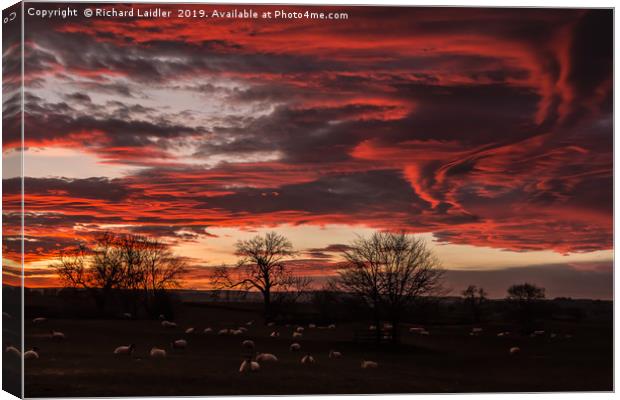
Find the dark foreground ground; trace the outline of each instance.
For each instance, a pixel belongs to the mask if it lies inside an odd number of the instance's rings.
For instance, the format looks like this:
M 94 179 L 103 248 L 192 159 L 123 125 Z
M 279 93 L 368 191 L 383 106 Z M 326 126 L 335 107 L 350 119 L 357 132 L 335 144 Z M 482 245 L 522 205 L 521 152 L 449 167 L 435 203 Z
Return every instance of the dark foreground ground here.
M 300 340 L 303 350 L 299 353 L 289 352 L 293 327 L 267 328 L 256 317 L 256 312 L 208 307 L 196 307 L 184 313 L 178 328 L 164 329 L 159 321 L 50 319 L 41 325 L 26 320 L 26 347 L 40 347 L 40 359 L 25 361 L 26 397 L 168 395 L 316 394 L 375 393 L 554 391 L 612 391 L 613 343 L 611 324 L 547 323 L 544 337 L 533 338 L 526 336 L 496 337 L 497 333 L 510 327 L 483 324 L 484 332 L 479 338 L 469 336 L 472 325 L 428 326 L 430 337 L 404 333 L 403 345 L 398 350 L 353 343 L 353 331 L 360 326 L 339 324 L 335 330 L 307 329 Z M 255 340 L 258 352 L 273 352 L 281 361 L 263 365 L 258 373 L 240 374 L 241 341 L 247 338 Z M 201 333 L 206 326 L 217 329 L 241 326 L 255 319 L 247 334 L 239 336 L 222 336 Z M 133 358 L 113 356 L 114 347 L 135 342 L 137 350 Z M 168 349 L 168 358 L 161 360 L 150 359 L 147 354 L 153 345 Z M 187 338 L 190 347 L 183 351 L 170 351 L 169 342 L 179 338 Z M 49 329 L 61 330 L 68 338 L 58 343 L 49 338 Z M 302 365 L 299 360 L 306 351 L 317 359 L 317 365 Z M 375 370 L 360 369 L 362 359 L 377 361 L 380 367 Z M 328 358 L 329 349 L 342 351 L 343 359 L 333 360 Z M 522 351 L 518 357 L 508 355 L 511 346 L 519 346 Z M 196 327 L 196 334 L 184 335 L 186 327 Z M 279 338 L 268 337 L 275 328 L 282 334 Z M 553 332 L 559 337 L 552 339 L 548 336 Z

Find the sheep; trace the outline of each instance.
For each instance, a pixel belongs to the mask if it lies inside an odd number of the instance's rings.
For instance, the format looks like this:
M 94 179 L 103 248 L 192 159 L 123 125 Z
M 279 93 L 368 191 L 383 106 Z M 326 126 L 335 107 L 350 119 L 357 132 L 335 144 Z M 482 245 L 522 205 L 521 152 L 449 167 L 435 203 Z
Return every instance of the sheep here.
M 238 327 L 240 328 L 236 329 L 242 333 L 246 333 L 248 331 L 247 328 L 243 327 Z
M 124 319 L 132 319 L 132 314 L 127 312 L 125 313 L 123 313 L 122 316 Z
M 336 325 L 335 324 L 331 324 L 326 328 L 331 329 L 336 329 Z
M 521 351 L 522 350 L 518 347 L 511 347 L 509 350 L 510 355 L 516 355 L 520 353 Z
M 223 329 L 222 329 L 218 331 L 218 335 L 226 335 L 230 333 L 229 331 L 230 330 L 225 328 Z
M 418 334 L 428 336 L 430 335 L 430 332 L 426 330 L 423 330 Z
M 331 350 L 330 350 L 329 354 L 329 358 L 332 359 L 340 358 L 342 357 L 342 353 L 337 351 Z
M 270 335 L 270 337 L 279 337 L 280 335 L 278 331 L 273 331 Z
M 301 333 L 305 332 L 304 331 L 304 328 L 300 326 L 301 327 L 297 327 L 296 330 L 296 332 Z
M 166 358 L 167 355 L 166 350 L 155 347 L 154 347 L 150 350 L 150 354 L 149 352 L 151 358 Z
M 306 355 L 302 357 L 301 362 L 303 364 L 313 364 L 316 362 L 314 358 L 314 357 L 309 354 L 306 354 Z
M 476 327 L 474 329 L 473 327 L 471 331 L 475 333 L 480 333 L 484 330 L 482 328 Z
M 378 328 L 374 325 L 370 325 L 369 328 L 370 331 L 374 331 Z
M 260 365 L 258 362 L 254 361 L 244 360 L 241 365 L 239 369 L 240 374 L 241 373 L 246 372 L 255 372 L 260 370 Z
M 25 360 L 34 359 L 39 359 L 38 348 L 34 347 L 30 350 L 26 351 L 23 355 L 23 356 Z
M 540 336 L 545 334 L 545 331 L 543 330 L 537 330 L 533 332 L 533 335 L 536 336 Z
M 6 353 L 9 355 L 19 357 L 21 357 L 21 353 L 20 350 L 15 347 L 10 345 L 6 347 L 5 352 Z
M 363 369 L 378 368 L 378 363 L 373 361 L 369 361 L 363 360 L 361 363 L 361 368 Z
M 254 322 L 253 319 L 252 321 L 248 321 L 246 324 L 246 326 L 252 326 Z
M 303 334 L 299 332 L 293 332 L 292 337 L 295 338 L 299 338 L 303 336 Z
M 246 348 L 247 349 L 253 350 L 255 349 L 255 345 L 254 341 L 250 340 L 244 340 L 242 343 L 242 347 Z
M 204 334 L 208 334 L 213 332 L 213 329 L 209 327 L 208 327 L 204 329 L 203 332 Z
M 164 314 L 160 314 L 158 318 L 163 321 L 164 319 L 165 321 L 165 317 Z
M 390 323 L 384 323 L 383 325 L 383 329 L 387 330 L 391 330 L 393 329 L 393 325 Z
M 116 348 L 113 352 L 113 354 L 118 355 L 130 355 L 134 352 L 135 348 L 135 344 L 131 344 L 127 346 L 120 346 Z
M 47 320 L 47 318 L 43 317 L 37 317 L 32 320 L 33 323 L 39 323 L 46 322 Z
M 185 334 L 190 334 L 194 333 L 195 329 L 193 327 L 189 327 L 191 328 L 187 328 L 185 331 Z
M 235 329 L 237 330 L 234 329 L 230 330 L 230 334 L 235 335 L 239 335 L 243 333 L 241 330 Z
M 66 339 L 66 337 L 64 333 L 59 331 L 50 330 L 50 335 L 51 339 L 56 340 L 62 340 Z
M 299 351 L 301 349 L 301 345 L 299 343 L 295 342 L 296 343 L 292 343 L 289 348 L 290 348 L 290 351 Z
M 270 322 L 265 326 L 270 327 L 276 326 L 275 325 L 275 323 L 274 322 Z
M 268 353 L 259 353 L 256 357 L 256 361 L 259 362 L 276 362 L 279 360 L 278 359 L 275 355 Z
M 171 342 L 171 348 L 176 349 L 183 349 L 187 348 L 187 341 L 183 339 L 179 339 Z
M 173 328 L 177 327 L 177 324 L 175 322 L 171 322 L 166 320 L 163 320 L 161 323 L 162 327 L 167 328 Z
M 550 336 L 551 339 L 553 339 L 557 337 L 557 334 L 555 333 L 551 333 Z
M 311 322 L 308 326 L 308 328 L 312 329 L 316 328 L 316 324 L 312 323 Z

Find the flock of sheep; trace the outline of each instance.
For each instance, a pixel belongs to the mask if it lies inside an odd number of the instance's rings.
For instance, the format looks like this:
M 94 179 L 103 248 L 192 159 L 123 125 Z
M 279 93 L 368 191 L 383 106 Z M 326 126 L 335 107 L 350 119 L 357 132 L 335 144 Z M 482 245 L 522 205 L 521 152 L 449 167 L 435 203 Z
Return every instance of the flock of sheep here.
M 252 372 L 259 371 L 261 363 L 267 363 L 278 362 L 278 357 L 270 353 L 256 353 L 254 341 L 247 339 L 241 342 L 243 360 L 238 372 Z M 244 335 L 252 325 L 254 321 L 249 321 L 243 326 L 236 328 L 224 328 L 217 331 L 217 335 Z M 117 346 L 112 353 L 118 356 L 133 356 L 135 349 L 135 344 Z M 149 353 L 150 357 L 156 359 L 166 358 L 168 353 L 165 348 L 153 347 Z M 182 350 L 188 348 L 188 341 L 184 339 L 175 339 L 170 344 L 171 349 Z M 38 348 L 34 347 L 23 353 L 24 360 L 31 360 L 39 358 Z M 51 340 L 66 340 L 65 333 L 51 329 L 48 334 Z M 302 326 L 295 326 L 292 331 L 292 339 L 302 338 L 306 328 Z M 429 331 L 422 327 L 410 327 L 409 333 L 426 336 L 431 335 Z M 6 355 L 22 357 L 20 350 L 14 346 L 10 345 L 5 348 Z M 316 359 L 309 353 L 305 353 L 300 360 L 300 364 L 316 364 Z M 362 360 L 359 366 L 364 369 L 376 368 L 380 365 L 376 361 Z M 168 329 L 178 328 L 177 323 L 166 320 L 162 314 L 160 318 L 162 327 Z M 314 324 L 308 324 L 308 329 L 326 329 L 331 330 L 336 329 L 336 325 L 318 326 Z M 290 352 L 298 352 L 303 348 L 298 341 L 294 341 L 289 347 Z M 328 358 L 333 359 L 342 358 L 342 353 L 333 349 L 328 352 Z M 280 336 L 280 331 L 275 329 L 275 323 L 268 323 L 267 327 L 274 327 L 269 336 L 273 338 Z M 480 336 L 483 332 L 483 328 L 475 327 L 469 332 L 469 336 Z M 522 350 L 518 347 L 510 347 L 508 351 L 510 355 L 518 355 Z M 39 317 L 32 320 L 33 324 L 42 324 L 48 320 L 43 317 Z M 538 337 L 545 336 L 545 331 L 537 330 L 532 333 L 530 337 Z M 497 337 L 508 337 L 512 335 L 508 330 L 497 333 Z M 203 330 L 203 334 L 215 334 L 214 328 L 208 327 Z M 387 323 L 382 326 L 382 332 L 390 332 L 392 326 Z M 189 327 L 183 331 L 188 335 L 195 333 L 195 327 Z M 369 331 L 376 331 L 378 327 L 370 324 Z M 551 339 L 558 337 L 557 333 L 552 333 L 547 336 Z M 131 314 L 126 313 L 122 316 L 127 319 L 132 319 Z M 565 334 L 564 339 L 570 339 L 573 335 Z M 11 317 L 7 314 L 3 313 L 3 317 Z

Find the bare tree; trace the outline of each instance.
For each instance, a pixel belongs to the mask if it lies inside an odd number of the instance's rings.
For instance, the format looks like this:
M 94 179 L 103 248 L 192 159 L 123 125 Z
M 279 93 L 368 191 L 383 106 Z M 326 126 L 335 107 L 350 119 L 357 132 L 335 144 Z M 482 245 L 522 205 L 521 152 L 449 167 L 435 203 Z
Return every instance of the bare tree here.
M 463 298 L 465 303 L 470 309 L 472 313 L 473 319 L 476 323 L 480 321 L 482 307 L 484 303 L 487 299 L 487 293 L 482 287 L 478 287 L 474 285 L 469 285 L 462 293 Z
M 166 245 L 154 239 L 136 235 L 120 235 L 107 232 L 97 237 L 93 246 L 89 248 L 83 244 L 69 251 L 62 252 L 58 263 L 51 265 L 66 286 L 87 289 L 93 296 L 99 311 L 103 312 L 113 290 L 118 289 L 130 294 L 135 316 L 138 303 L 141 299 L 148 313 L 154 297 L 167 289 L 179 286 L 179 279 L 187 270 L 183 259 L 174 255 Z
M 518 320 L 522 324 L 522 328 L 525 332 L 531 330 L 535 321 L 542 309 L 542 302 L 545 298 L 545 289 L 529 283 L 511 285 L 507 290 L 508 294 L 506 299 L 508 303 Z
M 277 290 L 289 288 L 296 279 L 284 263 L 285 259 L 294 255 L 293 246 L 287 238 L 275 232 L 270 232 L 262 236 L 258 235 L 248 240 L 241 240 L 236 243 L 236 255 L 240 258 L 235 268 L 223 267 L 216 268 L 213 273 L 212 282 L 216 288 L 239 288 L 245 290 L 258 290 L 263 296 L 265 318 L 269 320 L 272 316 L 272 293 Z
M 121 256 L 115 244 L 115 236 L 109 233 L 105 233 L 96 238 L 93 248 L 89 249 L 86 245 L 80 244 L 75 248 L 61 252 L 59 262 L 51 265 L 56 271 L 60 279 L 66 286 L 86 289 L 92 296 L 99 312 L 103 313 L 106 305 L 113 290 L 122 286 L 124 277 Z
M 406 307 L 421 297 L 439 293 L 443 272 L 437 259 L 423 240 L 407 234 L 378 232 L 367 238 L 359 238 L 352 243 L 349 249 L 343 253 L 347 264 L 336 280 L 336 284 L 341 290 L 354 293 L 364 300 L 373 311 L 373 317 L 378 328 L 380 325 L 381 319 L 384 314 L 392 325 L 394 343 L 400 340 L 399 324 Z

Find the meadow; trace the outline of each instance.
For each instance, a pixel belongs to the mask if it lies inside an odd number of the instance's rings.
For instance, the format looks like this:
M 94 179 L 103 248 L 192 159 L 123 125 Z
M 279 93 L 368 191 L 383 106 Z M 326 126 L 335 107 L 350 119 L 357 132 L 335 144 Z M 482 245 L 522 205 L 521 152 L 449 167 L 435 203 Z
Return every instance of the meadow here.
M 516 327 L 504 322 L 433 324 L 423 325 L 430 335 L 422 335 L 408 331 L 419 324 L 404 324 L 401 346 L 354 342 L 355 333 L 369 329 L 368 323 L 339 322 L 333 330 L 321 325 L 310 329 L 307 322 L 267 326 L 260 317 L 259 306 L 248 304 L 182 304 L 183 310 L 175 320 L 177 328 L 164 328 L 159 320 L 140 320 L 49 317 L 44 322 L 34 323 L 27 311 L 25 348 L 38 347 L 40 359 L 25 361 L 26 397 L 88 396 L 137 396 L 313 394 L 502 392 L 589 391 L 613 391 L 613 334 L 611 319 L 575 321 L 546 321 L 541 327 L 545 332 L 535 337 L 519 333 Z M 242 360 L 242 340 L 254 340 L 257 352 L 273 353 L 280 359 L 277 363 L 262 363 L 259 372 L 239 373 Z M 112 354 L 116 346 L 135 344 L 136 350 L 131 357 Z M 218 329 L 246 327 L 248 332 L 238 335 L 217 335 Z M 148 354 L 152 347 L 166 348 L 166 359 L 151 359 Z M 170 341 L 185 338 L 189 346 L 183 350 L 171 350 Z M 361 360 L 377 361 L 378 369 L 361 369 Z M 299 361 L 308 352 L 318 361 L 312 365 L 304 365 Z M 65 333 L 66 340 L 52 340 L 49 334 L 51 329 Z M 299 325 L 306 327 L 302 337 L 293 339 L 292 332 Z M 327 354 L 333 349 L 342 352 L 341 359 L 330 359 Z M 289 351 L 289 345 L 297 341 L 302 347 L 299 352 Z M 470 336 L 473 327 L 483 328 L 479 336 Z M 520 347 L 520 354 L 510 355 L 510 347 Z M 510 331 L 509 336 L 497 337 L 498 332 Z M 184 333 L 189 326 L 195 328 L 194 334 Z M 275 329 L 280 333 L 280 337 L 269 337 Z M 206 327 L 212 328 L 214 333 L 202 333 Z

